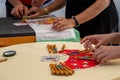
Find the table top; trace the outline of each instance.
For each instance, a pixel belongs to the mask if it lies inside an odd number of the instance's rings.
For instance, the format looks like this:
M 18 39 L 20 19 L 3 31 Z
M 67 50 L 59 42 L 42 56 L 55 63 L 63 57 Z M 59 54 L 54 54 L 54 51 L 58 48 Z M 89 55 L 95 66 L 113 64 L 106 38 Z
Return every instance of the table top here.
M 78 42 L 39 42 L 35 43 L 31 43 L 15 45 L 0 48 L 0 53 L 1 57 L 4 51 L 12 50 L 16 50 L 16 55 L 11 57 L 9 57 L 8 56 L 7 61 L 3 62 L 0 63 L 0 80 L 112 80 L 116 78 L 116 80 L 120 80 L 120 61 L 119 59 L 111 61 L 103 65 L 97 65 L 97 66 L 85 69 L 83 69 L 75 70 L 75 73 L 73 75 L 69 76 L 60 76 L 52 75 L 50 69 L 49 64 L 52 62 L 44 62 L 40 61 L 41 57 L 42 56 L 49 55 L 47 48 L 47 44 L 56 44 L 56 45 L 59 51 L 60 50 L 62 45 L 65 44 L 67 49 L 77 49 L 82 50 L 85 48 Z M 61 61 L 63 61 L 62 58 Z

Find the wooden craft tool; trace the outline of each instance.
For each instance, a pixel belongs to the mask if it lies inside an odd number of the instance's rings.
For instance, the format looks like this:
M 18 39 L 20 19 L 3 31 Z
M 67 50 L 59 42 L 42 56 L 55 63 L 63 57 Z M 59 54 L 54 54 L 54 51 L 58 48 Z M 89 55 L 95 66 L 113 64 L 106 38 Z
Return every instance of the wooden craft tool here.
M 60 63 L 63 67 L 63 69 L 67 71 L 69 74 L 70 75 L 72 75 L 74 72 L 74 70 L 65 65 L 61 63 Z
M 61 69 L 60 65 L 57 65 L 56 63 L 56 67 L 60 73 L 60 75 L 64 75 L 64 71 L 62 70 Z
M 120 80 L 120 77 L 116 78 L 111 80 Z
M 60 73 L 58 69 L 56 68 L 55 64 L 52 64 L 52 66 L 55 71 L 56 75 L 60 75 Z
M 93 52 L 95 50 L 91 49 L 86 49 L 88 50 L 84 50 L 80 51 L 80 53 L 84 53 Z
M 50 64 L 51 73 L 54 75 L 56 74 L 55 69 L 54 70 L 53 64 Z
M 64 43 L 63 46 L 61 48 L 63 51 L 66 47 L 66 46 Z
M 8 60 L 6 59 L 8 58 L 3 57 L 0 57 L 0 63 Z
M 49 44 L 47 44 L 47 48 L 49 53 L 51 53 L 51 45 Z
M 22 23 L 26 23 L 28 21 L 28 17 L 27 16 L 23 16 L 22 19 Z
M 59 64 L 50 64 L 51 73 L 54 75 L 66 75 L 64 76 L 72 75 L 74 72 L 75 71 L 70 68 L 66 66 L 61 63 Z
M 53 48 L 54 52 L 57 53 L 57 48 L 55 44 L 54 43 Z
M 83 57 L 79 56 L 76 58 L 83 60 L 93 60 L 93 58 L 88 56 L 89 57 L 85 56 L 81 56 Z
M 59 64 L 60 68 L 64 73 L 65 76 L 68 76 L 69 74 L 69 72 L 65 70 L 61 64 Z

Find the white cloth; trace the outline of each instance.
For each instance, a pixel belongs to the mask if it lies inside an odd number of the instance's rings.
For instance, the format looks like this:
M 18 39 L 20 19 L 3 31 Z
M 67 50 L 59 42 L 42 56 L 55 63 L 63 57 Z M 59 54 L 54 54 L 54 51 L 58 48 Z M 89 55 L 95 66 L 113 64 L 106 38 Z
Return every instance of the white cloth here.
M 34 23 L 30 23 L 28 22 L 29 25 L 34 29 L 36 36 L 36 41 L 45 40 L 63 40 L 73 38 L 75 39 L 76 37 L 74 30 L 75 29 L 70 28 L 72 29 L 63 30 L 65 31 L 58 32 L 51 30 L 52 26 L 53 25 L 47 24 L 49 25 L 42 24 L 36 23 L 38 22 Z

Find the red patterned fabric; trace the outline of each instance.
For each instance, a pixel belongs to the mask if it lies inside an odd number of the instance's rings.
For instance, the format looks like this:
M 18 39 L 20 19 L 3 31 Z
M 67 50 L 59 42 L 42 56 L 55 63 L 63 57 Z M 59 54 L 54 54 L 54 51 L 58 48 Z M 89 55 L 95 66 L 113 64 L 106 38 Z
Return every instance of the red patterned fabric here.
M 83 51 L 81 54 L 80 50 L 72 49 L 74 50 L 62 50 L 57 52 L 60 54 L 68 54 L 69 56 L 68 60 L 64 62 L 65 64 L 66 65 L 73 69 L 83 69 L 93 67 L 97 65 L 99 63 L 96 63 L 96 61 L 92 59 L 92 52 L 88 52 L 86 53 L 87 52 L 83 53 Z M 91 58 L 91 59 L 90 60 L 90 58 Z

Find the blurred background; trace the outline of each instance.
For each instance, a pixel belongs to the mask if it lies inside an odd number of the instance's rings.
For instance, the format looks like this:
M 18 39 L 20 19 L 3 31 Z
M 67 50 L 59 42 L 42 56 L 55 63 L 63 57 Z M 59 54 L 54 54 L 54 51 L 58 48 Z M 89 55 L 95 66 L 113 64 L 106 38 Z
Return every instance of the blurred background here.
M 6 13 L 5 2 L 7 0 L 0 0 L 0 17 L 6 17 Z M 64 8 L 59 10 L 52 13 L 50 14 L 53 14 L 58 17 L 65 17 L 65 6 Z M 120 19 L 120 0 L 114 0 L 116 6 L 118 11 L 119 17 Z M 119 20 L 119 25 L 120 25 L 120 21 Z M 119 27 L 119 32 L 120 30 L 120 26 Z

